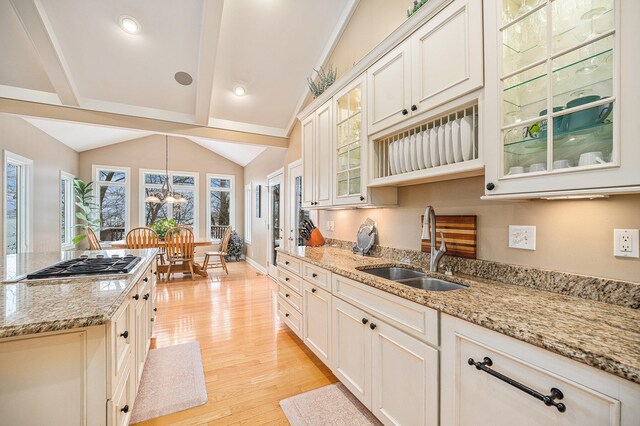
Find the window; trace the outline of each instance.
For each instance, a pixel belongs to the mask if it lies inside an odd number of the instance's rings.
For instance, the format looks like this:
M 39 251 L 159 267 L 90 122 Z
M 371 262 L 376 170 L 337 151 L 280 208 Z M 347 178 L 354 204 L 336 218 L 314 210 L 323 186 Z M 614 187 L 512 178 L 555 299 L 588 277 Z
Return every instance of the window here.
M 209 238 L 215 241 L 220 240 L 227 226 L 235 227 L 235 208 L 234 185 L 234 176 L 230 175 L 217 175 L 207 174 L 207 228 L 209 232 Z
M 125 168 L 109 166 L 94 166 L 94 177 L 96 189 L 96 201 L 98 209 L 100 224 L 100 231 L 99 240 L 105 242 L 114 241 L 124 239 L 124 237 L 129 225 L 129 205 L 128 201 L 129 185 L 129 168 Z
M 68 173 L 61 171 L 60 176 L 60 227 L 61 245 L 63 249 L 68 249 L 73 247 L 74 227 L 75 217 L 73 179 L 74 181 L 74 176 Z
M 175 193 L 179 194 L 187 200 L 187 204 L 153 203 L 145 203 L 145 198 L 150 195 L 161 190 L 166 180 L 166 172 L 157 170 L 141 170 L 141 212 L 140 223 L 144 223 L 145 226 L 150 226 L 159 220 L 172 219 L 179 225 L 190 226 L 193 230 L 195 235 L 197 235 L 198 215 L 198 174 L 186 172 L 169 172 L 169 177 L 172 188 Z
M 3 214 L 4 222 L 4 251 L 5 255 L 30 251 L 31 239 L 30 225 L 31 221 L 30 214 L 31 204 L 30 200 L 32 160 L 4 151 L 4 210 Z
M 244 232 L 245 236 L 244 238 L 247 243 L 251 243 L 251 229 L 252 211 L 251 206 L 252 208 L 252 184 L 250 183 L 245 185 L 244 214 L 245 219 L 244 228 Z

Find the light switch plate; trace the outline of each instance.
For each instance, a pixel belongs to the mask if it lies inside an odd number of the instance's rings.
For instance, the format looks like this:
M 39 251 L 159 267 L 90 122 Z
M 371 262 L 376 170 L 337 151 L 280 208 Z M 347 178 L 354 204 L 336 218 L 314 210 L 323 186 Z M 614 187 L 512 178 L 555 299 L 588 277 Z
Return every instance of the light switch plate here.
M 331 231 L 332 233 L 335 229 L 334 225 L 334 221 L 327 221 L 326 224 L 326 231 Z
M 536 226 L 509 225 L 509 247 L 517 249 L 534 250 L 536 249 Z
M 640 230 L 636 229 L 614 229 L 614 256 L 618 257 L 639 258 L 639 248 Z

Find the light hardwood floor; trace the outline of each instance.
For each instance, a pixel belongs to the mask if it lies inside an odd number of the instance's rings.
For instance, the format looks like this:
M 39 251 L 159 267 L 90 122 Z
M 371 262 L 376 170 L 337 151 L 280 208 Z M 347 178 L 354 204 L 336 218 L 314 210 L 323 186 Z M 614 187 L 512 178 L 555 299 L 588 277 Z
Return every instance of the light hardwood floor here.
M 282 399 L 338 381 L 330 372 L 277 316 L 277 284 L 244 262 L 229 263 L 229 276 L 220 270 L 210 270 L 208 279 L 174 279 L 169 283 L 159 280 L 157 287 L 157 304 L 158 312 L 155 328 L 155 347 L 164 347 L 195 340 L 200 342 L 208 396 L 208 401 L 205 405 L 138 424 L 141 425 L 234 425 L 289 424 L 278 403 Z

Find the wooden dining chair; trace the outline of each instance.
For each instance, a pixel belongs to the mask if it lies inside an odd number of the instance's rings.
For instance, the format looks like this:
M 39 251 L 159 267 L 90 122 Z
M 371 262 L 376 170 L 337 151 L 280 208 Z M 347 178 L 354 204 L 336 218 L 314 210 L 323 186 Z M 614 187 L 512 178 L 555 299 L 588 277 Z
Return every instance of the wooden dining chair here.
M 98 239 L 98 238 L 95 233 L 91 227 L 87 226 L 86 228 L 85 226 L 85 233 L 89 244 L 90 250 L 102 250 L 102 248 Z
M 152 228 L 146 227 L 140 227 L 130 230 L 127 234 L 125 240 L 126 244 L 126 248 L 133 249 L 137 249 L 160 248 L 160 251 L 157 255 L 157 259 L 163 266 L 165 263 L 165 257 L 164 248 L 159 246 L 159 239 L 157 233 Z
M 187 227 L 175 227 L 168 230 L 165 237 L 166 260 L 169 264 L 167 272 L 167 282 L 170 279 L 172 266 L 178 263 L 187 263 L 193 278 L 193 265 L 195 246 L 194 235 L 191 229 Z
M 205 252 L 205 255 L 203 269 L 206 270 L 210 268 L 215 268 L 222 267 L 228 276 L 228 270 L 225 258 L 227 254 L 227 250 L 230 240 L 232 232 L 231 225 L 225 231 L 221 240 L 219 247 L 217 251 L 209 251 Z M 212 258 L 218 258 L 213 263 L 209 263 Z

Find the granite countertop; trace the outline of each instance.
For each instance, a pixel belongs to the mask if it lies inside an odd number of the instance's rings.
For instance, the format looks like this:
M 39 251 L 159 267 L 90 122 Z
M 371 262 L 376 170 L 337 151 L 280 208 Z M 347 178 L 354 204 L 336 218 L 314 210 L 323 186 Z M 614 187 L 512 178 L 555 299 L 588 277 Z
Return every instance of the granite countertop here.
M 3 280 L 0 284 L 0 338 L 104 324 L 109 320 L 121 304 L 130 290 L 142 275 L 155 257 L 157 249 L 128 250 L 109 250 L 107 255 L 118 254 L 122 256 L 126 253 L 143 258 L 130 274 L 91 276 L 61 279 L 21 280 L 27 273 L 33 272 L 62 260 L 76 258 L 88 251 L 73 251 L 42 253 L 29 253 L 5 256 L 0 267 L 0 276 Z M 98 252 L 91 252 L 92 256 Z
M 325 246 L 321 247 L 298 247 L 281 251 L 310 263 L 384 291 L 540 347 L 640 384 L 640 310 L 517 285 L 501 283 L 458 274 L 446 277 L 442 274 L 426 272 L 428 275 L 467 285 L 466 289 L 444 292 L 435 292 L 418 289 L 368 274 L 359 270 L 369 266 L 392 266 L 400 263 L 384 258 L 364 257 L 343 249 Z

